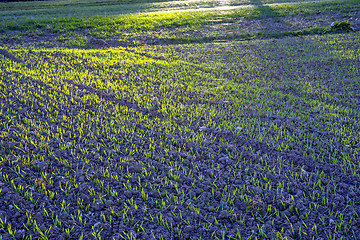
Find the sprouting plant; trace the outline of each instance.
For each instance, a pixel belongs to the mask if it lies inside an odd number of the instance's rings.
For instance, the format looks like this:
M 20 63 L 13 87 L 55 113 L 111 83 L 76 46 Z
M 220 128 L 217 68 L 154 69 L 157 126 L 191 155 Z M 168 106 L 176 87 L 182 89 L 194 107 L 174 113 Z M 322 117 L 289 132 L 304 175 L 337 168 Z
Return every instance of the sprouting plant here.
M 15 236 L 16 230 L 11 227 L 11 224 L 7 224 L 7 228 L 6 226 L 8 234 L 14 238 L 15 240 Z
M 37 231 L 38 231 L 40 235 L 40 239 L 46 240 L 50 239 L 51 235 L 52 235 L 50 231 L 51 231 L 51 225 L 48 229 L 47 228 L 44 232 L 40 230 L 40 229 L 37 225 L 37 223 L 35 227 Z
M 120 237 L 123 239 L 130 240 L 136 240 L 136 238 L 135 236 L 131 231 L 130 234 L 127 234 L 127 233 L 123 231 L 121 235 L 120 233 Z
M 30 231 L 30 227 L 33 226 L 34 220 L 32 218 L 31 213 L 30 215 L 27 211 L 26 214 L 26 223 L 23 223 L 24 228 L 28 231 Z M 0 220 L 1 222 L 1 217 Z
M 100 215 L 100 220 L 104 222 L 106 222 L 106 217 L 104 213 L 102 211 Z
M 92 234 L 96 240 L 101 240 L 102 238 L 101 237 L 101 233 L 103 230 L 103 229 L 101 226 L 100 228 L 95 230 L 94 228 Z
M 67 204 L 63 198 L 63 200 L 61 204 L 61 210 L 64 211 L 68 212 L 69 214 L 69 207 L 70 203 Z
M 71 216 L 73 220 L 78 222 L 82 225 L 85 226 L 86 224 L 86 220 L 83 216 L 80 210 L 77 211 L 79 212 L 75 215 L 76 214 L 72 215 Z
M 7 225 L 8 226 L 6 215 L 3 220 L 0 216 L 0 225 L 2 229 L 7 229 Z
M 219 223 L 215 216 L 214 217 L 214 223 L 217 227 L 219 224 Z
M 70 237 L 71 239 L 71 233 L 74 228 L 74 226 L 71 228 L 65 228 L 65 232 L 69 239 Z
M 147 201 L 148 199 L 148 194 L 146 193 L 145 192 L 143 188 L 142 187 L 141 195 L 144 201 Z
M 51 218 L 55 227 L 56 226 L 59 228 L 61 228 L 62 223 L 61 222 L 58 217 L 58 215 L 55 215 L 55 217 L 53 212 Z M 31 214 L 30 217 L 31 219 Z
M 314 224 L 312 228 L 313 231 L 315 231 L 317 237 L 318 235 L 318 231 L 317 226 L 314 222 Z

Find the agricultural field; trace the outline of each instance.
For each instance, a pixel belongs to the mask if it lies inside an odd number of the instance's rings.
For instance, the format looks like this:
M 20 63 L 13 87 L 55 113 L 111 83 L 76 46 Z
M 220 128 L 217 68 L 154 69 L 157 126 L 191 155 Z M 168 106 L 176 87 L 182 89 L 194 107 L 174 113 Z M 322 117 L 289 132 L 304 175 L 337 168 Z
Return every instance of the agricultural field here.
M 103 239 L 108 240 L 127 239 L 265 239 L 360 239 L 360 4 L 359 0 L 310 2 L 261 0 L 201 1 L 145 1 L 82 0 L 9 3 L 0 3 L 0 239 Z M 108 11 L 117 5 L 123 12 L 117 13 Z M 76 12 L 69 16 L 66 6 Z M 57 18 L 48 18 L 56 12 Z

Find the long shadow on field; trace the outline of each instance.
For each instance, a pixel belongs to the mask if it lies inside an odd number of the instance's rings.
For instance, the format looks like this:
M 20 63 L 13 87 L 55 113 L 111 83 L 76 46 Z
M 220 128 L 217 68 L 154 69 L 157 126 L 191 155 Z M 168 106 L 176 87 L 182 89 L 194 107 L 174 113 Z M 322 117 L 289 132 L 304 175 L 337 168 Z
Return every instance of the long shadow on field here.
M 234 38 L 232 35 L 228 36 L 223 36 L 223 32 L 218 36 L 205 36 L 199 37 L 193 36 L 189 38 L 185 36 L 178 38 L 160 38 L 156 37 L 156 33 L 146 33 L 140 38 L 135 38 L 128 41 L 120 42 L 108 40 L 104 43 L 101 41 L 93 41 L 89 42 L 88 47 L 91 48 L 98 48 L 111 46 L 116 47 L 120 46 L 125 47 L 134 47 L 138 45 L 135 42 L 147 45 L 167 45 L 178 44 L 201 43 L 208 43 L 216 41 L 241 40 L 250 40 L 254 38 L 254 33 L 242 34 L 238 35 Z M 288 27 L 290 25 L 282 19 L 279 13 L 270 6 L 264 4 L 262 0 L 250 0 L 250 4 L 254 6 L 254 11 L 258 11 L 259 25 L 262 25 L 262 23 L 267 22 L 261 26 L 265 29 L 269 27 L 273 30 L 275 35 L 280 34 L 282 30 L 277 29 L 279 25 Z M 261 38 L 274 38 L 274 34 L 261 34 Z M 174 31 L 173 34 L 178 35 L 177 31 Z M 173 31 L 170 27 L 168 31 Z
M 275 17 L 276 19 L 276 21 L 275 22 L 279 24 L 279 23 L 283 24 L 288 25 L 288 24 L 276 17 L 279 17 L 279 14 L 271 7 L 267 5 L 264 5 L 262 1 L 260 0 L 250 0 L 250 3 L 254 5 L 259 13 L 259 17 L 264 17 L 266 16 L 271 17 Z

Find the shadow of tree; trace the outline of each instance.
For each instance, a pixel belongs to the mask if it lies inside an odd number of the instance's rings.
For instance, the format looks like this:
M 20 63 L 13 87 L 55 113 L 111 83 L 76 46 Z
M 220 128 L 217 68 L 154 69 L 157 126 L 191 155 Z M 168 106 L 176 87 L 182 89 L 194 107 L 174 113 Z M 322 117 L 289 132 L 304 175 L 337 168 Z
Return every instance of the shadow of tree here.
M 255 8 L 254 10 L 258 12 L 258 17 L 265 19 L 262 21 L 268 21 L 268 24 L 266 25 L 269 25 L 269 21 L 273 22 L 274 25 L 281 25 L 282 28 L 287 28 L 291 25 L 289 23 L 285 22 L 281 15 L 272 7 L 266 4 L 264 4 L 262 0 L 250 0 L 250 4 L 252 4 Z M 264 28 L 266 28 L 265 25 Z M 261 20 L 260 23 L 261 25 Z
M 256 7 L 257 12 L 258 10 L 259 16 L 260 17 L 280 17 L 280 14 L 272 7 L 266 4 L 264 4 L 262 0 L 250 0 L 250 4 Z

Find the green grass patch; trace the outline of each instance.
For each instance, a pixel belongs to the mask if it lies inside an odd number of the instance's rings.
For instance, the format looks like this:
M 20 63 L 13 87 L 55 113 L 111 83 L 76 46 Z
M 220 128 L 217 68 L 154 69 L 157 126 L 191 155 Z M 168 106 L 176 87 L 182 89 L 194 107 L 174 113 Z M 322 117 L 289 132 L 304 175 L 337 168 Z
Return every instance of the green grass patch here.
M 40 28 L 56 32 L 67 31 L 73 31 L 85 29 L 92 29 L 97 31 L 110 32 L 112 33 L 129 29 L 151 29 L 165 27 L 173 27 L 195 25 L 200 25 L 223 22 L 230 22 L 235 21 L 240 18 L 251 19 L 274 17 L 294 16 L 299 15 L 311 15 L 319 13 L 348 13 L 360 11 L 360 2 L 355 0 L 349 1 L 324 2 L 316 3 L 299 4 L 285 5 L 258 5 L 259 2 L 253 2 L 257 6 L 228 11 L 194 11 L 159 13 L 150 13 L 123 15 L 118 16 L 72 17 L 66 17 L 39 19 L 22 19 L 3 22 L 0 25 L 0 30 L 22 30 L 33 31 Z
M 171 0 L 164 1 L 160 0 L 153 1 L 141 0 L 131 1 L 123 0 L 119 1 L 109 0 L 72 0 L 68 1 L 48 1 L 26 2 L 22 2 L 0 3 L 0 18 L 2 21 L 15 18 L 44 18 L 77 16 L 110 15 L 115 15 L 145 12 L 171 11 L 180 10 L 205 9 L 211 9 L 219 7 L 243 7 L 256 5 L 257 6 L 282 3 L 297 3 L 306 2 L 308 1 L 286 0 L 265 0 L 261 1 L 257 0 L 230 0 L 226 1 L 212 0 L 175 1 Z M 324 2 L 324 0 L 316 0 L 316 2 Z

